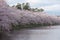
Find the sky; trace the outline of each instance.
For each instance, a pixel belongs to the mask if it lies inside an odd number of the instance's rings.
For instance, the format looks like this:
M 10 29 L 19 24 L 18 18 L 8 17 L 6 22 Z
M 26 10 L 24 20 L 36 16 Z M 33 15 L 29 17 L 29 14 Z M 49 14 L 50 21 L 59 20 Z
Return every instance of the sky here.
M 42 8 L 46 11 L 43 12 L 46 12 L 51 15 L 60 15 L 60 0 L 6 0 L 6 1 L 10 6 L 14 5 L 18 3 L 24 3 L 29 2 L 31 7 L 34 8 Z

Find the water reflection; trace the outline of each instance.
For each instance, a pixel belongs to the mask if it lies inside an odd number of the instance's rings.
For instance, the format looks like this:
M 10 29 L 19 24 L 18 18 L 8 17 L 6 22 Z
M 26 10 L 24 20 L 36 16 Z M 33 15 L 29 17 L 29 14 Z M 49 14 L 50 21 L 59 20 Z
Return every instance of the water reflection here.
M 60 40 L 60 29 L 38 29 L 40 30 L 36 29 L 37 30 L 31 29 L 32 30 L 29 29 L 27 30 L 23 30 L 15 34 L 14 35 L 12 38 L 12 40 Z

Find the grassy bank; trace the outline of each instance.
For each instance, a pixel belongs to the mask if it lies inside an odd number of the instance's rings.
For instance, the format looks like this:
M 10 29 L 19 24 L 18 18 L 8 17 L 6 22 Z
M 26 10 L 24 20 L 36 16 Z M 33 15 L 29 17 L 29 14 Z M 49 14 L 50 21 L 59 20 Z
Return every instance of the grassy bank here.
M 29 28 L 41 27 L 51 26 L 56 25 L 58 24 L 54 23 L 56 24 L 51 24 L 47 23 L 39 24 L 33 23 L 35 24 L 31 23 L 29 24 L 25 24 L 13 25 L 12 23 L 12 30 L 19 30 L 24 28 L 28 29 Z

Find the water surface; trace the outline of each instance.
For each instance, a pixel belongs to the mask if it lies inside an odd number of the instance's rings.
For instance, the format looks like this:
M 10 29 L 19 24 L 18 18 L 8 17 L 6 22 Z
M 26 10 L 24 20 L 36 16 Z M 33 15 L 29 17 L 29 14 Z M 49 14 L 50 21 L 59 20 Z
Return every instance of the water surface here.
M 11 40 L 60 40 L 60 28 L 59 30 L 60 26 L 52 26 L 52 28 L 48 29 L 25 29 L 15 33 L 15 35 L 14 33 Z M 52 29 L 53 28 L 55 29 Z

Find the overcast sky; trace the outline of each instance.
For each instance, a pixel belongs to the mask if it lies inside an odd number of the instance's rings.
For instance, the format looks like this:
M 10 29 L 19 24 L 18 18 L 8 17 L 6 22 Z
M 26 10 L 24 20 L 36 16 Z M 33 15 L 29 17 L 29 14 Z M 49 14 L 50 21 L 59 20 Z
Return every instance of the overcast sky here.
M 34 7 L 41 8 L 45 9 L 46 10 L 44 11 L 51 15 L 60 15 L 60 0 L 6 0 L 6 2 L 10 5 L 15 5 L 17 3 L 24 3 L 29 2 L 31 7 L 33 7 L 36 8 Z

